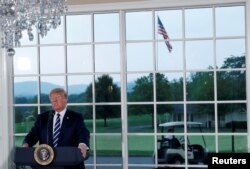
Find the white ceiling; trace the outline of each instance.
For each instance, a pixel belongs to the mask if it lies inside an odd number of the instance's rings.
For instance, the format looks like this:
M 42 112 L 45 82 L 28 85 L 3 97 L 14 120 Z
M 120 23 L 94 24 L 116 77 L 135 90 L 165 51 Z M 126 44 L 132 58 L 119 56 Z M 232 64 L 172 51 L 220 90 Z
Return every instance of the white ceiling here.
M 90 4 L 105 3 L 112 3 L 125 2 L 129 2 L 144 1 L 149 1 L 147 0 L 67 0 L 67 4 L 69 5 L 73 5 L 86 4 Z

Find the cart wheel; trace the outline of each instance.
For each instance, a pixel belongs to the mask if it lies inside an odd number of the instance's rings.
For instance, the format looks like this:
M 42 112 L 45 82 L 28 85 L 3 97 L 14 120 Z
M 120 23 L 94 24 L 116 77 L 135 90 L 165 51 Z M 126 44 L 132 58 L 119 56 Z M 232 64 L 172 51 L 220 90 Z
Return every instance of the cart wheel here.
M 183 159 L 180 157 L 176 157 L 175 159 L 174 157 L 173 164 L 183 164 Z

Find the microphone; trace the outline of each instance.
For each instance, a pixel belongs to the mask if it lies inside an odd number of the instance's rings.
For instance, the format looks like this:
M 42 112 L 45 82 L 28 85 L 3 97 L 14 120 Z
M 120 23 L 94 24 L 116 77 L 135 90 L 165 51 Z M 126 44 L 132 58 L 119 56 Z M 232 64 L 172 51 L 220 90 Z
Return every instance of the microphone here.
M 53 125 L 53 120 L 54 112 L 52 111 L 50 111 L 48 116 L 47 127 L 47 143 L 49 146 L 49 128 L 51 124 L 51 120 Z

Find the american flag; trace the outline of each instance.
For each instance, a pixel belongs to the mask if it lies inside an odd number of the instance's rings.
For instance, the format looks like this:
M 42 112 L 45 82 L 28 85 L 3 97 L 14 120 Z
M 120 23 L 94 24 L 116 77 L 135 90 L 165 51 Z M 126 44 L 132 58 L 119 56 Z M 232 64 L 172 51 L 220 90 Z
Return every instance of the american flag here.
M 171 52 L 173 48 L 172 47 L 169 41 L 170 38 L 169 37 L 160 19 L 158 15 L 158 33 L 162 35 L 165 41 L 165 43 L 167 47 L 169 52 Z

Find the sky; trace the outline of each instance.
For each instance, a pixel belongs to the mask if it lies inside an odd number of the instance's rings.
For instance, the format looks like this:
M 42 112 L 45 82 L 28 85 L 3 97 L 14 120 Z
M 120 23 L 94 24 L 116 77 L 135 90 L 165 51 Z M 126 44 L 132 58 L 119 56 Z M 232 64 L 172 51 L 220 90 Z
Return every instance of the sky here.
M 90 14 L 82 15 L 67 16 L 66 21 L 67 34 L 64 38 L 64 34 L 63 19 L 61 27 L 49 31 L 47 36 L 41 39 L 41 45 L 52 44 L 56 44 L 52 46 L 42 46 L 41 48 L 24 46 L 36 44 L 37 36 L 31 43 L 27 39 L 25 33 L 21 42 L 22 48 L 16 48 L 16 54 L 14 57 L 14 75 L 24 75 L 37 74 L 40 67 L 41 73 L 49 76 L 52 74 L 63 74 L 67 71 L 73 74 L 90 74 L 95 69 L 97 73 L 108 72 L 114 75 L 115 81 L 119 81 L 121 77 L 117 76 L 121 70 L 121 65 L 122 61 L 120 53 L 127 55 L 126 62 L 126 68 L 129 73 L 128 78 L 129 81 L 147 72 L 155 70 L 165 72 L 173 72 L 177 73 L 185 69 L 192 71 L 206 70 L 210 66 L 221 66 L 226 58 L 232 56 L 240 56 L 245 54 L 245 10 L 244 6 L 236 6 L 232 7 L 198 8 L 165 10 L 152 12 L 153 11 L 131 12 L 125 13 L 125 20 L 123 23 L 125 30 L 126 50 L 120 47 L 119 17 L 119 13 L 99 13 L 94 15 L 93 22 Z M 170 38 L 170 42 L 173 47 L 172 53 L 169 53 L 161 35 L 157 34 L 156 28 L 157 24 L 156 19 L 159 16 Z M 86 80 L 81 80 L 72 77 L 70 83 L 75 84 L 82 83 Z M 68 48 L 63 48 L 65 37 L 68 41 Z M 41 54 L 40 61 L 40 65 L 38 65 L 38 55 L 39 49 Z M 26 81 L 28 78 L 19 78 L 15 81 Z M 44 78 L 50 81 L 52 78 Z M 94 47 L 92 41 L 96 42 Z M 93 33 L 91 27 L 94 26 Z M 67 51 L 67 61 L 65 57 Z M 90 82 L 88 77 L 86 81 Z

